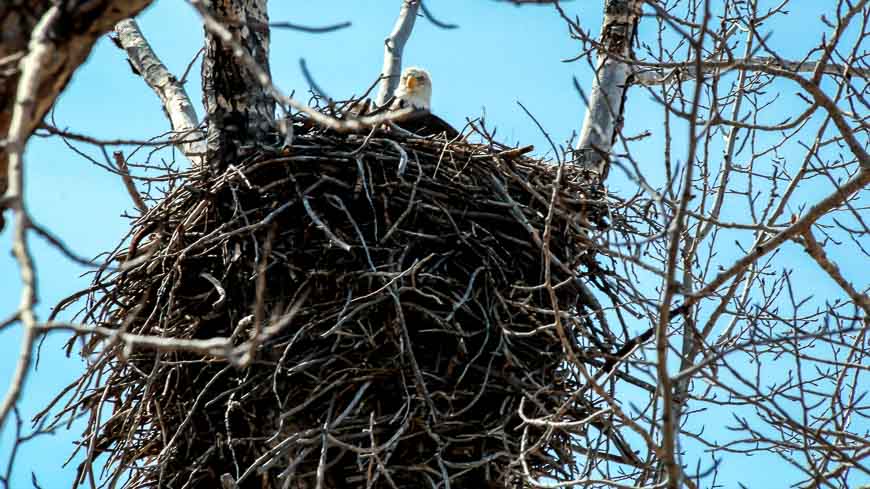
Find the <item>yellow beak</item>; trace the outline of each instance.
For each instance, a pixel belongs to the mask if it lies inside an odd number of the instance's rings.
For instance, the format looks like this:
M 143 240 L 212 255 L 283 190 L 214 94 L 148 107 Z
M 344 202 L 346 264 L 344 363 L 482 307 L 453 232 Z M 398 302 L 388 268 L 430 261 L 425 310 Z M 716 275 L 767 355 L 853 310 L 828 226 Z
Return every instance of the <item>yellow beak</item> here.
M 413 76 L 408 76 L 405 83 L 406 87 L 409 91 L 413 91 L 416 87 L 417 85 L 417 81 L 415 77 Z

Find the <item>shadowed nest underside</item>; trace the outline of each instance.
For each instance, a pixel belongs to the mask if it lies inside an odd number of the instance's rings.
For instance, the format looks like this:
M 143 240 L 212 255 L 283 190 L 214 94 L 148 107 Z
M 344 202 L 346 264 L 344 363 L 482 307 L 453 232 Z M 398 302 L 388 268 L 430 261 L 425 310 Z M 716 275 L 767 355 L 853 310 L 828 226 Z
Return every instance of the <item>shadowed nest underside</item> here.
M 580 359 L 613 350 L 613 337 L 602 325 L 590 284 L 597 283 L 596 249 L 589 236 L 606 229 L 607 202 L 589 174 L 525 156 L 523 150 L 433 139 L 414 139 L 383 133 L 343 135 L 299 125 L 290 148 L 253 151 L 217 176 L 204 171 L 185 174 L 135 224 L 125 248 L 114 253 L 97 275 L 83 317 L 87 322 L 126 333 L 108 338 L 88 337 L 89 370 L 72 389 L 65 412 L 90 418 L 82 443 L 90 459 L 107 461 L 101 479 L 127 487 L 215 488 L 222 487 L 259 488 L 313 488 L 526 487 L 526 477 L 570 477 L 580 448 L 574 435 L 535 423 L 536 419 L 581 420 L 596 410 L 583 396 L 571 396 L 580 387 L 566 371 L 568 348 Z M 592 422 L 582 429 L 608 429 Z

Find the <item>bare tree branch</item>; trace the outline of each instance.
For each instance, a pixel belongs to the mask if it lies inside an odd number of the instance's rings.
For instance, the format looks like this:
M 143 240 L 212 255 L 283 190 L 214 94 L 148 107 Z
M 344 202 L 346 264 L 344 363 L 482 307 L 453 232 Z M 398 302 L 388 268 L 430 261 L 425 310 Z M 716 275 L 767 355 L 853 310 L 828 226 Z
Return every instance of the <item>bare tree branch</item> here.
M 495 0 L 504 3 L 509 3 L 513 4 L 517 6 L 528 5 L 551 5 L 558 2 L 556 0 Z
M 717 61 L 705 60 L 701 63 L 702 74 L 716 73 L 721 74 L 739 67 L 742 71 L 760 71 L 767 67 L 774 67 L 795 73 L 813 73 L 817 70 L 825 74 L 837 76 L 853 76 L 863 78 L 870 78 L 870 70 L 861 68 L 857 66 L 828 63 L 821 65 L 816 61 L 807 61 L 799 62 L 767 57 L 749 57 L 741 59 Z M 633 82 L 646 86 L 654 86 L 672 82 L 692 80 L 695 76 L 694 63 L 653 63 L 635 62 L 636 69 L 633 75 Z
M 156 55 L 139 28 L 135 20 L 127 19 L 118 23 L 115 27 L 118 42 L 125 51 L 131 64 L 160 99 L 164 112 L 170 121 L 174 133 L 172 138 L 178 141 L 179 150 L 189 159 L 194 167 L 202 165 L 205 154 L 205 135 L 198 129 L 199 125 L 194 107 L 182 83 L 169 71 Z
M 398 85 L 402 67 L 402 58 L 405 45 L 411 35 L 420 5 L 419 0 L 402 0 L 402 6 L 392 32 L 384 41 L 384 59 L 379 90 L 376 100 L 378 107 L 383 105 L 393 96 Z
M 819 219 L 842 204 L 870 183 L 870 170 L 862 169 L 859 173 L 809 209 L 805 215 L 770 239 L 757 246 L 750 252 L 723 271 L 701 289 L 688 295 L 685 301 L 670 314 L 678 313 L 695 304 L 701 299 L 710 295 L 736 275 L 744 271 L 754 262 L 778 248 L 784 242 L 804 233 Z
M 287 22 L 272 22 L 268 24 L 270 28 L 284 28 L 309 33 L 327 33 L 332 32 L 346 28 L 353 24 L 349 21 L 342 22 L 325 26 L 308 26 Z
M 137 189 L 131 175 L 123 153 L 119 151 L 112 153 L 116 163 L 121 174 L 122 180 L 128 193 L 136 206 L 142 214 L 147 213 L 148 208 Z
M 76 69 L 85 61 L 97 39 L 112 28 L 118 21 L 135 15 L 150 4 L 152 0 L 96 0 L 87 3 L 75 2 L 65 7 L 60 15 L 64 28 L 51 33 L 51 41 L 54 45 L 52 55 L 47 58 L 36 97 L 34 117 L 27 121 L 26 132 L 28 136 L 33 132 L 65 86 Z M 0 31 L 0 59 L 24 54 L 35 24 L 54 3 L 46 0 L 31 1 L 29 8 L 24 8 L 17 2 L 0 2 L 0 17 L 2 24 Z M 10 139 L 8 135 L 20 72 L 12 69 L 9 73 L 0 74 L 0 139 Z M 0 193 L 5 192 L 7 187 L 7 150 L 1 150 L 0 155 Z M 3 227 L 3 218 L 0 214 L 0 229 Z M 5 206 L 0 201 L 0 213 Z
M 866 318 L 870 321 L 870 297 L 865 293 L 858 291 L 854 287 L 842 274 L 837 264 L 832 261 L 813 235 L 811 229 L 807 229 L 803 234 L 802 238 L 799 242 L 805 246 L 807 252 L 816 262 L 846 293 L 864 313 Z
M 20 75 L 9 124 L 6 145 L 6 153 L 8 157 L 8 186 L 5 199 L 15 212 L 15 224 L 13 234 L 13 253 L 19 264 L 19 271 L 22 284 L 17 315 L 24 329 L 21 348 L 15 370 L 6 393 L 0 405 L 0 429 L 4 424 L 7 416 L 14 407 L 23 388 L 29 371 L 34 344 L 37 334 L 34 308 L 37 300 L 37 293 L 35 269 L 26 234 L 31 224 L 23 197 L 24 186 L 23 165 L 24 149 L 29 136 L 38 121 L 40 105 L 38 99 L 38 94 L 51 65 L 50 60 L 55 53 L 49 34 L 62 17 L 60 8 L 55 6 L 48 9 L 34 28 L 28 48 L 28 53 L 20 62 Z
M 443 29 L 455 29 L 459 27 L 457 24 L 449 23 L 438 20 L 429 10 L 423 0 L 420 0 L 420 9 L 426 19 L 430 21 L 434 25 Z

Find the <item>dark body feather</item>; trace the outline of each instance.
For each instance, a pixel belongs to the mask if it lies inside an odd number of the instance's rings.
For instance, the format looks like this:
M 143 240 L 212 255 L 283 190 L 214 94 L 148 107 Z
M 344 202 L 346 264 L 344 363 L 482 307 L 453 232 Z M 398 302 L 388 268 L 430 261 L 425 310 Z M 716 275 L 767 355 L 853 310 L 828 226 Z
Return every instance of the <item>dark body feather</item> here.
M 455 139 L 460 133 L 448 123 L 439 117 L 426 110 L 418 110 L 408 115 L 395 120 L 396 125 L 405 130 L 424 137 L 434 135 L 439 136 L 443 134 L 449 139 Z
M 461 133 L 444 120 L 425 109 L 418 109 L 411 113 L 392 120 L 397 126 L 404 130 L 422 137 L 446 135 L 447 139 L 454 139 Z M 344 116 L 359 117 L 374 116 L 388 110 L 399 110 L 408 107 L 403 99 L 392 98 L 382 107 L 371 110 L 372 104 L 370 99 L 353 103 L 346 111 Z

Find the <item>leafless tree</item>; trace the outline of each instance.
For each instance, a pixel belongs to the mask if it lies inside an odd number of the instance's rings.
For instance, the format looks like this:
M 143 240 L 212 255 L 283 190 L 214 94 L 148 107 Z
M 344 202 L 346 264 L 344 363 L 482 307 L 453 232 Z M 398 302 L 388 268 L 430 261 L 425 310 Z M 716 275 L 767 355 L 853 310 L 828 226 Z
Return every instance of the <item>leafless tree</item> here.
M 822 16 L 805 15 L 797 0 L 604 0 L 601 33 L 592 33 L 556 1 L 506 1 L 515 4 L 540 4 L 560 16 L 579 53 L 567 62 L 590 65 L 595 77 L 575 83 L 586 112 L 577 112 L 577 138 L 566 151 L 554 146 L 558 177 L 551 194 L 546 228 L 537 238 L 545 260 L 542 289 L 552 298 L 553 326 L 564 346 L 572 402 L 582 399 L 595 408 L 586 419 L 565 421 L 563 407 L 543 416 L 523 417 L 521 456 L 511 464 L 523 477 L 509 481 L 517 487 L 712 487 L 738 484 L 720 474 L 720 463 L 749 457 L 793 475 L 782 482 L 799 488 L 854 487 L 870 478 L 870 434 L 866 374 L 870 314 L 867 206 L 870 163 L 868 152 L 868 45 L 870 6 L 867 0 L 830 0 Z M 270 24 L 265 0 L 191 0 L 206 28 L 202 80 L 207 123 L 198 121 L 182 83 L 163 66 L 132 18 L 151 2 L 102 0 L 85 3 L 34 1 L 0 5 L 0 134 L 4 135 L 0 164 L 1 204 L 12 218 L 13 249 L 21 274 L 20 306 L 0 327 L 21 327 L 24 333 L 16 370 L 0 407 L 0 424 L 9 423 L 22 396 L 36 343 L 48 330 L 61 329 L 122 344 L 125 350 L 182 351 L 230 359 L 237 368 L 253 361 L 258 347 L 276 331 L 256 307 L 256 318 L 242 319 L 258 329 L 241 346 L 231 337 L 192 339 L 142 335 L 100 324 L 40 321 L 33 312 L 37 293 L 28 238 L 36 234 L 63 245 L 31 221 L 22 191 L 25 145 L 98 37 L 112 30 L 131 63 L 159 98 L 173 130 L 164 144 L 177 147 L 195 168 L 225 171 L 254 141 L 288 146 L 293 139 L 292 113 L 305 113 L 313 123 L 337 132 L 371 130 L 391 123 L 389 115 L 355 117 L 313 108 L 287 95 L 272 83 L 268 64 Z M 580 283 L 583 304 L 609 329 L 601 343 L 571 344 L 568 320 L 577 310 L 560 311 L 549 252 L 550 224 L 564 168 L 582 171 L 605 195 L 608 182 L 630 182 L 633 194 L 610 194 L 613 228 L 589 234 L 587 246 L 598 254 L 595 290 Z M 396 88 L 403 50 L 419 13 L 431 17 L 422 1 L 403 0 L 395 28 L 387 39 L 377 104 L 384 104 Z M 575 467 L 543 478 L 530 473 L 527 460 L 553 439 L 568 440 Z M 821 34 L 813 47 L 798 53 L 776 29 L 787 23 L 810 25 Z M 136 178 L 119 156 L 115 167 L 140 212 L 147 214 L 150 201 L 139 194 Z M 325 484 L 326 434 L 315 479 L 318 489 Z M 232 476 L 223 478 L 225 487 L 237 487 Z M 656 120 L 640 120 L 641 107 Z M 498 148 L 503 156 L 523 149 Z M 821 275 L 834 286 L 817 285 Z M 487 128 L 474 126 L 483 140 Z M 220 291 L 219 280 L 204 277 Z
M 595 162 L 604 176 L 615 163 L 640 189 L 626 204 L 656 215 L 658 224 L 647 228 L 647 238 L 623 241 L 613 258 L 635 268 L 623 277 L 646 277 L 614 286 L 634 289 L 639 299 L 636 312 L 652 326 L 627 344 L 633 346 L 619 362 L 626 373 L 650 379 L 650 401 L 628 416 L 646 435 L 647 446 L 639 452 L 649 465 L 632 480 L 637 485 L 665 483 L 668 487 L 709 485 L 719 460 L 739 454 L 760 454 L 763 460 L 782 460 L 796 475 L 787 482 L 806 487 L 849 487 L 867 475 L 867 429 L 860 375 L 866 367 L 868 302 L 866 277 L 852 275 L 864 285 L 853 285 L 833 258 L 866 263 L 866 187 L 870 179 L 867 149 L 867 2 L 833 2 L 819 20 L 790 17 L 790 3 L 689 1 L 608 2 L 602 37 L 593 39 L 578 22 L 563 15 L 573 37 L 585 47 L 579 59 L 595 63 L 596 71 L 579 145 L 583 160 Z M 828 30 L 808 53 L 791 54 L 776 40 L 774 25 L 784 22 L 819 22 Z M 645 127 L 631 122 L 631 84 L 660 104 L 662 126 L 637 134 L 624 134 L 621 126 Z M 813 287 L 800 286 L 807 267 L 819 267 L 840 289 L 838 296 L 819 298 Z M 656 33 L 628 42 L 636 27 L 628 19 L 642 10 L 648 14 L 641 27 Z M 728 423 L 729 435 L 706 436 L 710 414 Z M 649 138 L 660 151 L 654 163 L 640 150 Z M 710 454 L 707 469 L 692 465 L 700 448 Z M 806 188 L 825 189 L 822 197 L 806 197 Z M 655 172 L 664 169 L 665 181 L 655 186 Z M 806 251 L 795 264 L 793 247 Z M 613 397 L 613 409 L 623 404 Z

